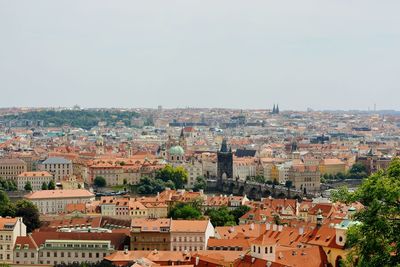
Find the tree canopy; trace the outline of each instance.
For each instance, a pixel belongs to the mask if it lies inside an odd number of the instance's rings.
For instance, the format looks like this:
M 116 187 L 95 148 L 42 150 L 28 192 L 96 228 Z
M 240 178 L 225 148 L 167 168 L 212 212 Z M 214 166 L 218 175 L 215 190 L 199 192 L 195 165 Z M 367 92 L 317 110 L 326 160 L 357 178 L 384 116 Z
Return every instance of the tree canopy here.
M 32 185 L 30 181 L 27 181 L 24 187 L 25 191 L 32 191 Z
M 236 225 L 236 223 L 234 215 L 230 212 L 226 206 L 224 206 L 217 209 L 211 209 L 206 212 L 206 215 L 208 215 L 210 219 L 210 220 L 214 227 L 219 226 L 223 226 Z
M 8 179 L 10 180 L 6 180 L 2 178 L 0 178 L 0 190 L 9 191 L 15 191 L 17 190 L 17 186 L 15 182 L 15 181 Z
M 27 227 L 27 232 L 31 232 L 40 226 L 39 212 L 36 206 L 31 202 L 27 200 L 20 200 L 15 203 L 10 201 L 7 195 L 4 191 L 0 191 L 0 216 L 23 217 L 23 221 Z
M 394 159 L 386 170 L 380 171 L 372 175 L 363 181 L 362 185 L 353 193 L 349 193 L 351 197 L 360 201 L 366 207 L 355 215 L 355 220 L 361 223 L 348 228 L 347 239 L 346 245 L 352 248 L 351 252 L 348 258 L 349 265 L 356 266 L 400 266 L 400 164 L 400 159 Z
M 182 219 L 186 220 L 193 219 L 198 219 L 202 218 L 202 213 L 200 209 L 191 203 L 178 203 L 171 209 L 168 215 L 168 217 L 175 219 Z
M 54 190 L 55 188 L 55 184 L 54 180 L 51 180 L 48 185 L 48 190 Z
M 100 176 L 96 176 L 94 180 L 94 185 L 98 187 L 105 187 L 106 185 L 106 181 L 104 177 Z
M 165 182 L 172 181 L 175 186 L 176 189 L 180 189 L 184 188 L 185 184 L 187 183 L 188 177 L 188 173 L 182 166 L 174 167 L 170 165 L 166 165 L 165 167 L 161 169 L 156 172 L 155 179 L 161 180 Z
M 97 126 L 100 121 L 104 121 L 109 125 L 114 125 L 121 120 L 126 126 L 130 126 L 131 118 L 136 117 L 140 116 L 137 112 L 125 111 L 97 110 L 63 110 L 59 111 L 51 110 L 44 110 L 42 111 L 33 111 L 22 113 L 15 115 L 7 115 L 2 118 L 5 120 L 43 120 L 45 126 L 54 126 L 59 127 L 64 125 L 68 125 L 79 128 L 88 129 Z
M 137 187 L 137 192 L 140 194 L 155 194 L 162 191 L 166 188 L 176 189 L 180 189 L 184 188 L 185 184 L 187 183 L 188 175 L 187 171 L 182 167 L 174 167 L 170 165 L 166 165 L 165 167 L 157 171 L 154 178 L 150 177 L 142 177 Z
M 205 190 L 207 186 L 207 182 L 205 177 L 201 176 L 200 176 L 196 178 L 196 181 L 193 188 L 193 191 L 197 192 L 201 190 Z

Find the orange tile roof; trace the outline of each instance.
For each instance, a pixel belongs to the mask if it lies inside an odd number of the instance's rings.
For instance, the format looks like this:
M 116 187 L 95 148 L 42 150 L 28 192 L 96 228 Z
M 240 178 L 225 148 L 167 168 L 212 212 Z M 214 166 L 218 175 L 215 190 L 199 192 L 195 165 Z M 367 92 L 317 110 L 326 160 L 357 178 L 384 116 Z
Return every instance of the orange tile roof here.
M 84 189 L 66 189 L 62 190 L 43 190 L 34 192 L 27 195 L 24 197 L 30 200 L 41 199 L 65 198 L 82 198 L 84 197 L 89 198 L 94 197 L 94 194 Z
M 0 216 L 0 230 L 10 230 L 5 228 L 5 225 L 15 225 L 17 223 L 18 219 L 17 217 L 13 218 L 1 218 Z
M 171 232 L 205 232 L 209 222 L 208 220 L 172 220 L 171 223 Z

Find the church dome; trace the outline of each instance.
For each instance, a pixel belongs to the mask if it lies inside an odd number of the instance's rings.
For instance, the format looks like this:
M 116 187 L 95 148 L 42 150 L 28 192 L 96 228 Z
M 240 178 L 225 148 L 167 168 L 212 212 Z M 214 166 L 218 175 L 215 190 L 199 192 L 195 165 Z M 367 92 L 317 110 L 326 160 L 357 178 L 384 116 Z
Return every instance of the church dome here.
M 174 146 L 169 149 L 169 153 L 170 155 L 183 156 L 184 154 L 184 149 L 180 146 Z

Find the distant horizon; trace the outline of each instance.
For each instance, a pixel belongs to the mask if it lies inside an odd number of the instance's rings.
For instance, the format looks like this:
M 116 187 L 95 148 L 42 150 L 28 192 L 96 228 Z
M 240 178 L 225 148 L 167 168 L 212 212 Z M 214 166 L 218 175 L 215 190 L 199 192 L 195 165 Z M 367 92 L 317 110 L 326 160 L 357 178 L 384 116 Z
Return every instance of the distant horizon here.
M 360 109 L 314 109 L 310 108 L 312 112 L 362 112 L 400 112 L 400 110 L 392 109 L 364 109 L 366 110 Z M 256 110 L 272 110 L 273 107 L 269 108 L 245 108 L 223 107 L 166 107 L 162 106 L 162 110 L 186 109 L 213 109 L 236 110 L 249 110 L 247 111 Z M 72 106 L 39 106 L 35 107 L 35 106 L 30 107 L 26 106 L 20 106 L 0 107 L 0 109 L 60 109 L 67 110 L 74 109 L 76 105 Z M 93 107 L 85 106 L 87 107 L 79 106 L 80 110 L 97 109 L 152 109 L 157 110 L 159 106 L 151 107 Z M 284 109 L 279 106 L 280 112 L 307 112 L 308 109 L 303 110 L 299 109 Z

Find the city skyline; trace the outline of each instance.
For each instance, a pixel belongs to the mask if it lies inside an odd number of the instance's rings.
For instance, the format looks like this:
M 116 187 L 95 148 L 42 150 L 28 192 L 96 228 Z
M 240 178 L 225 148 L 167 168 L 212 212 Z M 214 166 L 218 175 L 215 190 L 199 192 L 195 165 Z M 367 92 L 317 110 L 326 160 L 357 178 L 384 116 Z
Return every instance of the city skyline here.
M 182 1 L 149 3 L 131 1 L 114 3 L 103 1 L 88 2 L 16 1 L 0 3 L 0 31 L 2 35 L 0 46 L 0 107 L 19 106 L 72 106 L 76 104 L 85 107 L 156 107 L 161 104 L 164 108 L 184 107 L 254 108 L 261 109 L 270 108 L 278 102 L 282 110 L 305 110 L 309 108 L 317 110 L 373 110 L 376 103 L 376 110 L 398 110 L 397 100 L 400 96 L 398 70 L 400 55 L 398 49 L 400 42 L 399 18 L 397 12 L 400 2 L 387 0 L 384 5 L 370 1 L 338 2 L 325 2 L 309 0 L 291 4 L 256 1 L 251 5 L 238 1 L 224 1 L 217 3 L 209 1 L 193 2 Z

